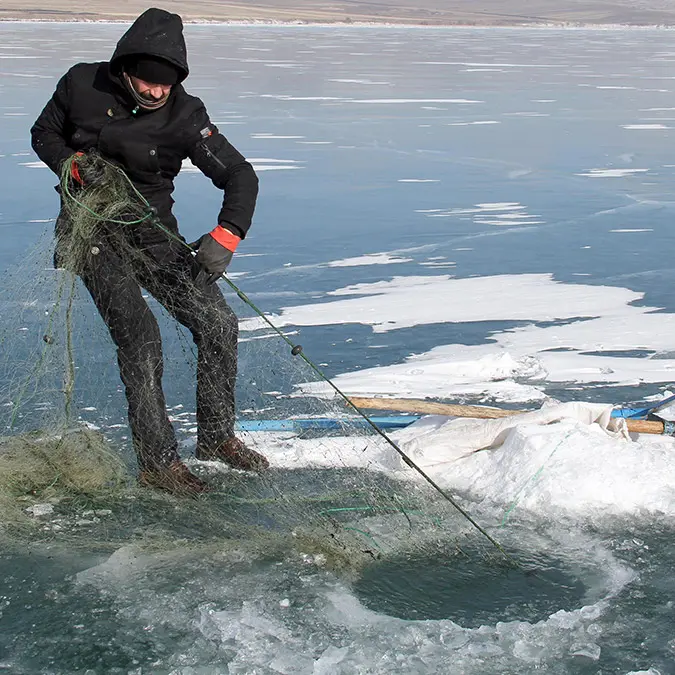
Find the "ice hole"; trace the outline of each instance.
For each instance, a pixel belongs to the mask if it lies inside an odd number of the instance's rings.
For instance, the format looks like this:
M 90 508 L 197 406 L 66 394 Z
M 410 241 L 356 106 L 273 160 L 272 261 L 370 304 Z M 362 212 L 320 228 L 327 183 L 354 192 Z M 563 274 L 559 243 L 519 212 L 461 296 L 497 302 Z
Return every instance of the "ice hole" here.
M 582 606 L 586 588 L 576 571 L 568 570 L 566 563 L 548 554 L 518 554 L 517 559 L 523 567 L 517 568 L 496 557 L 487 557 L 465 548 L 454 552 L 439 551 L 401 556 L 381 560 L 365 568 L 354 585 L 354 591 L 364 605 L 374 611 L 408 620 L 434 620 L 449 619 L 464 627 L 471 628 L 509 621 L 538 622 L 561 610 L 571 610 Z

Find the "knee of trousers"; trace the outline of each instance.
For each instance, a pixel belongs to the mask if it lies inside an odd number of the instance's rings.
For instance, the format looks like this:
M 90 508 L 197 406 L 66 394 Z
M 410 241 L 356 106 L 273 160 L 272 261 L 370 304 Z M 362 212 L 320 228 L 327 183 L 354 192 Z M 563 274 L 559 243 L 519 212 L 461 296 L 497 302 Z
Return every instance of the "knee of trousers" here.
M 121 375 L 123 380 L 128 384 L 134 382 L 139 384 L 160 381 L 163 373 L 163 360 L 161 347 L 147 346 L 141 349 L 118 349 L 118 361 Z
M 143 308 L 143 311 L 131 313 L 127 316 L 118 315 L 107 320 L 110 332 L 114 342 L 120 352 L 128 355 L 141 354 L 146 355 L 161 354 L 162 345 L 160 329 L 154 316 L 148 308 Z

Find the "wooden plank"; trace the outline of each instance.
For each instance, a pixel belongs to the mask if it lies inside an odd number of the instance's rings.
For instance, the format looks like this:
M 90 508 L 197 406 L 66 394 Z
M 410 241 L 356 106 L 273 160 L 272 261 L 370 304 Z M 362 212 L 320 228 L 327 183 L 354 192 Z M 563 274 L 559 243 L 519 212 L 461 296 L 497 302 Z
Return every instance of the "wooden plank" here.
M 491 407 L 448 404 L 416 399 L 400 398 L 375 398 L 349 397 L 350 401 L 359 408 L 405 412 L 423 414 L 435 414 L 449 416 L 467 417 L 491 419 L 513 416 L 525 412 L 521 410 L 505 410 Z
M 628 419 L 626 420 L 628 431 L 635 433 L 664 434 L 664 423 L 659 421 L 639 420 L 635 420 Z
M 492 419 L 508 417 L 533 411 L 519 410 L 504 410 L 485 406 L 479 406 L 448 404 L 422 400 L 402 398 L 398 399 L 386 398 L 349 397 L 350 402 L 358 408 L 380 410 L 397 411 L 421 414 L 434 414 L 455 417 L 464 417 L 484 419 Z M 636 420 L 626 419 L 627 426 L 629 431 L 635 433 L 664 434 L 664 423 L 659 421 Z

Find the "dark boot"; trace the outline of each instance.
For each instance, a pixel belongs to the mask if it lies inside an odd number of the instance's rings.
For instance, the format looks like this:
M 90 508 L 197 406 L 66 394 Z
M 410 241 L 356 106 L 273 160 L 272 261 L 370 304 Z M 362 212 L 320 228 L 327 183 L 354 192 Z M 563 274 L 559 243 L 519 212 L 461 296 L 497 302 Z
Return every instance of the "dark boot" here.
M 269 462 L 263 455 L 248 447 L 239 439 L 233 436 L 214 448 L 197 447 L 196 454 L 197 459 L 204 461 L 221 461 L 226 463 L 233 468 L 248 471 L 262 471 L 269 468 Z
M 208 484 L 200 478 L 192 473 L 186 465 L 178 459 L 167 466 L 158 466 L 142 470 L 139 474 L 138 481 L 141 486 L 162 490 L 177 496 L 196 496 L 210 490 Z

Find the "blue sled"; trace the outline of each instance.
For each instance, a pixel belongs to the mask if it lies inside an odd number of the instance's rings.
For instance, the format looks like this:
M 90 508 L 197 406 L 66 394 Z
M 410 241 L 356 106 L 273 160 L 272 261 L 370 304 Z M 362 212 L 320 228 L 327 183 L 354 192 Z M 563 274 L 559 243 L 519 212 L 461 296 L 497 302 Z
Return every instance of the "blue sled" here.
M 291 432 L 339 430 L 349 428 L 372 428 L 367 419 L 356 417 L 349 418 L 308 418 L 269 420 L 243 420 L 236 423 L 236 430 L 248 432 Z M 384 430 L 404 428 L 421 419 L 421 415 L 390 415 L 386 416 L 369 416 L 369 420 L 379 428 Z M 630 419 L 643 419 L 660 408 L 672 399 L 666 399 L 655 406 L 643 408 L 620 408 L 612 411 L 612 417 Z
M 339 430 L 349 428 L 370 428 L 370 424 L 363 418 L 304 418 L 300 419 L 260 420 L 244 420 L 236 423 L 235 430 L 252 432 L 256 431 L 279 432 L 283 431 L 294 432 L 313 430 Z M 380 429 L 394 429 L 406 427 L 420 419 L 420 416 L 410 415 L 402 416 L 373 416 L 368 418 Z

